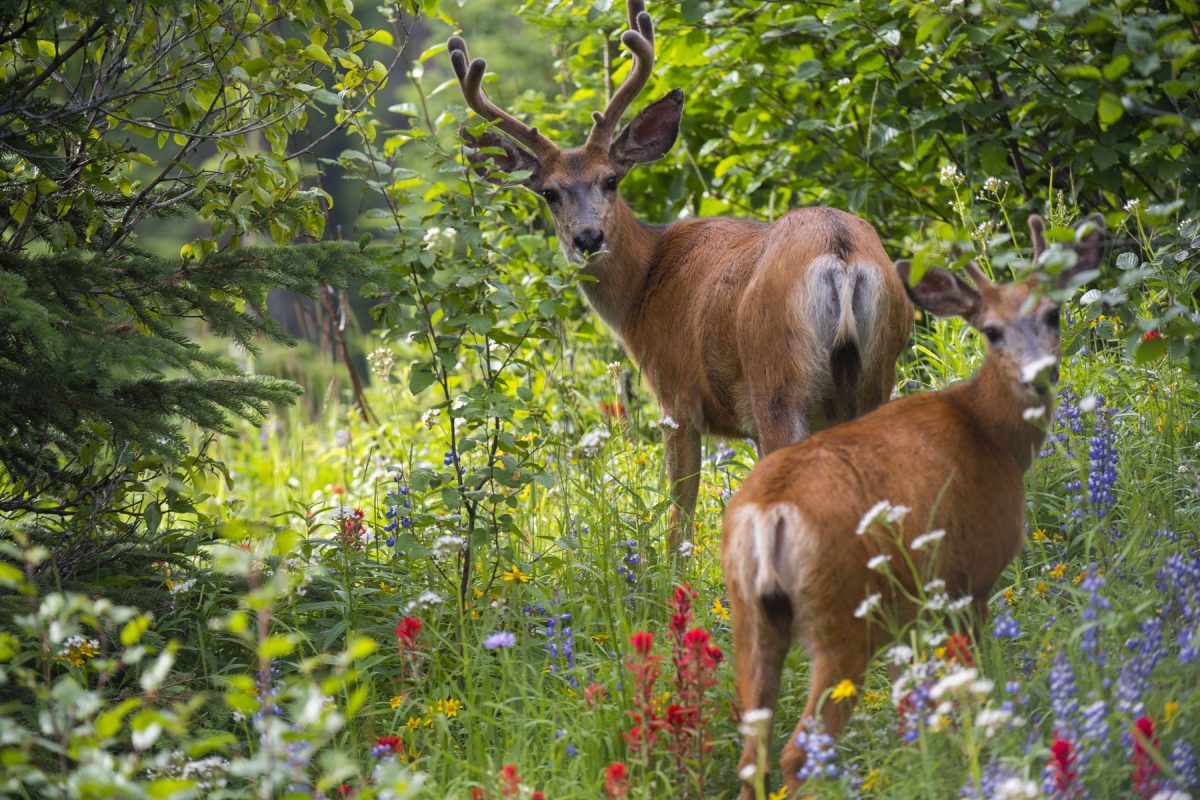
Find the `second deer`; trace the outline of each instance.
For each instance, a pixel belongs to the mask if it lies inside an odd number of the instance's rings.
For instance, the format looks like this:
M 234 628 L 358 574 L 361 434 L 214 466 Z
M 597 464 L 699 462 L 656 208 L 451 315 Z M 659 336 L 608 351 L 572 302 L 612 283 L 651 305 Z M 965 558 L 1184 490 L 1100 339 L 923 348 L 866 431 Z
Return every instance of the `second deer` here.
M 909 336 L 913 309 L 873 227 L 860 218 L 828 207 L 791 210 L 771 224 L 732 218 L 702 218 L 655 226 L 640 222 L 618 192 L 620 181 L 636 164 L 654 161 L 669 152 L 679 132 L 684 96 L 677 88 L 645 108 L 618 134 L 619 120 L 652 76 L 655 32 L 642 0 L 628 0 L 629 29 L 620 38 L 633 55 L 633 69 L 602 112 L 593 113 L 594 124 L 584 146 L 565 150 L 492 103 L 482 91 L 486 62 L 469 59 L 465 42 L 456 35 L 448 43 L 452 64 L 469 106 L 501 132 L 466 138 L 472 146 L 495 154 L 496 163 L 504 172 L 529 171 L 525 184 L 549 204 L 564 255 L 583 266 L 583 294 L 641 368 L 662 409 L 675 423 L 664 425 L 667 474 L 672 498 L 670 547 L 673 551 L 690 522 L 698 494 L 702 433 L 754 439 L 761 455 L 803 439 L 814 427 L 855 416 L 886 401 L 894 384 L 894 365 Z M 472 160 L 484 161 L 490 156 L 477 151 Z
M 1024 536 L 1025 491 L 1023 477 L 1045 437 L 1052 410 L 1060 354 L 1059 309 L 1035 279 L 995 286 L 973 263 L 967 267 L 974 286 L 942 268 L 930 268 L 910 291 L 917 304 L 937 315 L 959 315 L 986 337 L 989 346 L 982 368 L 973 378 L 942 391 L 910 396 L 765 457 L 750 474 L 727 508 L 721 556 L 731 604 L 738 694 L 741 710 L 775 709 L 785 656 L 796 639 L 804 644 L 810 657 L 808 701 L 796 733 L 819 711 L 826 733 L 835 737 L 849 718 L 853 702 L 820 702 L 843 679 L 860 686 L 873 654 L 887 642 L 888 633 L 862 614 L 860 603 L 871 594 L 902 623 L 916 612 L 886 577 L 870 569 L 867 561 L 882 554 L 896 564 L 908 563 L 898 548 L 904 547 L 918 567 L 943 581 L 949 598 L 973 597 L 977 621 L 982 621 L 993 584 L 1021 549 Z M 1060 274 L 1060 280 L 1098 267 L 1103 250 L 1101 230 L 1094 222 L 1075 249 L 1075 264 Z M 909 508 L 896 538 L 880 537 L 864 517 L 882 500 Z M 794 797 L 805 755 L 793 734 L 782 754 L 784 777 Z M 931 527 L 944 531 L 933 557 L 912 542 Z M 1044 247 L 1042 220 L 1032 217 L 1035 264 Z M 754 737 L 748 736 L 740 766 L 759 764 Z M 893 572 L 910 596 L 917 596 L 916 577 Z M 907 284 L 908 264 L 897 265 Z M 755 797 L 748 785 L 741 796 Z

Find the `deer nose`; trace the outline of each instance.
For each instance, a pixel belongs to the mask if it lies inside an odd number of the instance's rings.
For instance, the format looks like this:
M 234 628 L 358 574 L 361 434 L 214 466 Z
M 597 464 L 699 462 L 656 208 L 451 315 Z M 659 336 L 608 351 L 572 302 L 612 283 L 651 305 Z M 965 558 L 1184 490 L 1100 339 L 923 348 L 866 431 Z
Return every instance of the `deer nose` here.
M 573 241 L 577 249 L 584 254 L 589 255 L 600 251 L 604 245 L 604 236 L 603 232 L 597 229 L 585 229 L 574 236 Z

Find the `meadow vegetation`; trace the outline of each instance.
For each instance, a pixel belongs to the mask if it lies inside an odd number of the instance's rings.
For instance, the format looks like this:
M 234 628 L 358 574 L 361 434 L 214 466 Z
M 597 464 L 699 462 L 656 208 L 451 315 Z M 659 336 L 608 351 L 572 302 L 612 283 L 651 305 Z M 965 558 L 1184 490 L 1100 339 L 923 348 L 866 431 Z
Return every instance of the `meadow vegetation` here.
M 438 2 L 386 5 L 378 18 L 336 1 L 274 4 L 279 18 L 240 29 L 246 52 L 222 51 L 237 91 L 301 103 L 308 118 L 334 122 L 346 147 L 316 159 L 290 121 L 261 140 L 181 102 L 170 125 L 213 122 L 196 137 L 222 137 L 219 154 L 113 117 L 80 136 L 78 109 L 64 104 L 48 150 L 102 141 L 110 169 L 46 177 L 55 160 L 16 146 L 0 154 L 0 401 L 8 442 L 0 452 L 0 797 L 644 798 L 736 796 L 741 735 L 734 700 L 729 617 L 718 553 L 722 509 L 756 459 L 747 442 L 706 441 L 696 532 L 674 555 L 664 552 L 669 503 L 661 468 L 663 418 L 618 347 L 586 308 L 534 195 L 488 185 L 464 165 L 456 129 L 486 127 L 460 104 L 442 44 L 459 10 Z M 1112 240 L 1099 277 L 1064 305 L 1062 373 L 1051 437 L 1029 475 L 1026 547 L 1000 580 L 979 636 L 937 584 L 924 587 L 922 616 L 873 667 L 865 686 L 838 685 L 826 700 L 860 707 L 839 741 L 809 731 L 806 794 L 822 797 L 1182 798 L 1200 791 L 1200 346 L 1200 146 L 1197 9 L 1191 2 L 788 4 L 687 0 L 651 9 L 660 23 L 658 70 L 646 97 L 680 85 L 688 96 L 681 140 L 665 162 L 629 175 L 621 191 L 647 220 L 720 213 L 770 218 L 797 204 L 832 204 L 865 216 L 915 269 L 976 259 L 1000 278 L 1031 269 L 1014 235 L 1031 211 L 1046 215 L 1051 241 L 1067 242 L 1082 215 L 1102 213 Z M 283 333 L 257 318 L 269 277 L 309 290 L 341 282 L 339 258 L 351 266 L 373 305 L 364 404 L 332 384 L 307 386 L 317 409 L 286 406 L 297 389 L 254 372 L 253 348 Z M 549 43 L 492 89 L 551 135 L 580 130 L 603 94 L 601 39 L 614 40 L 624 18 L 618 3 L 527 3 L 527 41 Z M 0 37 L 0 135 L 20 145 L 60 91 L 39 80 L 81 53 L 104 59 L 100 39 L 55 60 L 90 29 L 142 30 L 135 3 L 94 18 L 85 3 L 60 3 L 61 41 L 44 17 L 8 13 Z M 940 388 L 975 372 L 984 346 L 960 321 L 920 318 L 899 370 L 898 395 Z M 156 212 L 153 176 L 196 159 L 206 180 L 172 205 L 203 228 L 178 257 L 142 253 L 124 215 Z M 338 245 L 240 251 L 229 239 L 334 235 L 322 215 L 338 188 L 299 193 L 333 171 L 365 197 Z M 777 733 L 793 724 L 806 696 L 805 660 L 794 652 L 785 673 Z M 266 3 L 173 3 L 187 23 L 266 13 Z M 188 317 L 251 349 L 196 359 Z M 89 277 L 76 285 L 49 279 L 55 264 Z M 153 167 L 115 144 L 136 134 Z M 466 7 L 463 25 L 511 17 Z M 762 772 L 761 796 L 779 798 L 780 776 Z M 354 58 L 409 43 L 403 59 Z M 168 172 L 167 187 L 185 187 L 196 175 Z M 527 87 L 514 82 L 549 72 L 554 82 Z M 616 78 L 627 63 L 612 47 Z

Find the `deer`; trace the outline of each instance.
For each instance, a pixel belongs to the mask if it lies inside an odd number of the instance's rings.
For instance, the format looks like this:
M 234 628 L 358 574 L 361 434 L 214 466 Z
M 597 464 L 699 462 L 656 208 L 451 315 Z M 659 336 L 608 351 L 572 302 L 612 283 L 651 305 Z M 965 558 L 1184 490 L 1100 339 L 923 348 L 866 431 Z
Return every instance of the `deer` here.
M 480 136 L 459 130 L 477 170 L 491 157 L 502 173 L 528 173 L 514 182 L 536 192 L 549 207 L 563 255 L 579 268 L 583 295 L 640 369 L 662 409 L 665 462 L 670 498 L 668 548 L 673 554 L 692 524 L 700 480 L 702 434 L 754 440 L 760 456 L 803 439 L 811 430 L 874 408 L 889 397 L 895 381 L 894 364 L 910 337 L 913 309 L 874 228 L 862 218 L 832 208 L 816 207 L 793 209 L 771 223 L 724 217 L 693 218 L 662 225 L 643 224 L 618 192 L 619 184 L 635 165 L 654 161 L 669 153 L 679 134 L 685 94 L 677 88 L 646 106 L 618 133 L 618 122 L 652 76 L 655 57 L 653 24 L 642 0 L 627 0 L 629 28 L 620 38 L 633 57 L 628 76 L 598 113 L 583 146 L 562 150 L 537 130 L 495 105 L 481 89 L 487 62 L 469 57 L 465 41 L 457 35 L 447 41 L 451 64 L 469 108 L 494 125 Z
M 917 609 L 891 581 L 901 580 L 909 597 L 916 597 L 917 576 L 885 575 L 867 565 L 873 557 L 888 556 L 893 564 L 906 564 L 900 546 L 924 574 L 944 581 L 946 594 L 970 609 L 976 627 L 983 624 L 993 585 L 1024 544 L 1025 475 L 1044 440 L 1051 421 L 1060 354 L 1060 309 L 1044 287 L 1065 288 L 1099 267 L 1104 250 L 1100 219 L 1077 228 L 1072 265 L 1061 270 L 1052 283 L 1037 276 L 999 286 L 972 261 L 966 267 L 970 283 L 944 267 L 931 267 L 909 288 L 910 262 L 897 262 L 896 268 L 916 305 L 937 316 L 961 316 L 987 340 L 983 363 L 974 377 L 939 391 L 910 395 L 767 455 L 754 467 L 728 505 L 723 525 L 721 559 L 731 605 L 738 702 L 743 714 L 755 708 L 775 712 L 784 660 L 794 642 L 801 642 L 809 656 L 809 692 L 803 714 L 780 759 L 790 796 L 797 796 L 805 753 L 795 738 L 818 715 L 825 732 L 835 738 L 850 718 L 854 702 L 825 701 L 832 688 L 847 678 L 860 688 L 873 655 L 892 640 L 878 615 L 891 614 L 891 624 L 911 622 Z M 748 779 L 762 762 L 749 724 L 741 760 L 744 800 L 755 796 Z M 1043 219 L 1030 217 L 1035 265 L 1046 251 Z M 871 520 L 882 500 L 909 509 L 901 521 Z M 931 530 L 936 541 L 936 549 L 917 540 Z M 873 603 L 880 600 L 876 616 L 865 612 Z

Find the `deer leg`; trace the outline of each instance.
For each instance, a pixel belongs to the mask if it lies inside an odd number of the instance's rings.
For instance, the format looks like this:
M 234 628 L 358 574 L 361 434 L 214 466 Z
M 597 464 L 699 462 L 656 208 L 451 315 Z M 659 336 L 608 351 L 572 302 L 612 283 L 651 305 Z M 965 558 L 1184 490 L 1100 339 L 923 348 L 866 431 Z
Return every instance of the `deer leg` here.
M 806 438 L 809 432 L 809 420 L 811 405 L 809 398 L 800 394 L 796 386 L 767 393 L 766 397 L 755 399 L 753 407 L 758 436 L 756 442 L 760 458 L 776 450 L 796 443 Z
M 793 611 L 789 600 L 782 595 L 745 600 L 732 582 L 729 587 L 732 617 L 737 694 L 740 714 L 756 709 L 765 709 L 774 713 L 778 697 L 783 666 L 791 644 Z M 744 766 L 758 764 L 758 744 L 756 736 L 745 736 L 743 753 L 739 762 L 739 773 Z M 741 791 L 742 800 L 754 800 L 753 783 L 744 782 Z M 769 746 L 772 723 L 768 720 L 765 743 Z
M 668 550 L 671 556 L 677 555 L 680 541 L 691 535 L 700 481 L 701 457 L 701 432 L 688 422 L 679 422 L 677 428 L 664 428 L 664 445 L 666 461 L 666 470 L 672 504 L 670 512 L 670 527 L 668 537 Z
M 854 641 L 855 645 L 862 643 L 863 647 L 842 645 L 835 649 L 821 650 L 811 646 L 812 661 L 810 667 L 810 690 L 804 714 L 784 749 L 781 762 L 789 797 L 799 797 L 799 788 L 802 782 L 797 776 L 806 761 L 807 751 L 797 745 L 797 737 L 804 729 L 807 721 L 816 717 L 819 712 L 824 732 L 833 737 L 837 736 L 850 718 L 856 698 L 852 697 L 836 701 L 828 696 L 822 704 L 821 696 L 845 679 L 851 680 L 856 689 L 856 696 L 864 681 L 867 663 L 865 642 Z M 860 638 L 850 635 L 852 641 Z

